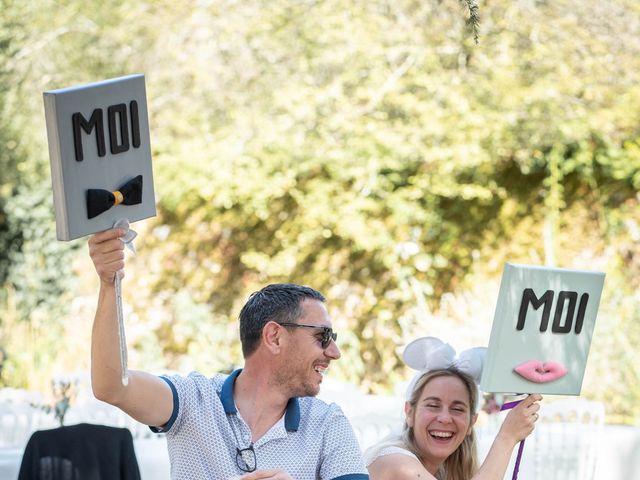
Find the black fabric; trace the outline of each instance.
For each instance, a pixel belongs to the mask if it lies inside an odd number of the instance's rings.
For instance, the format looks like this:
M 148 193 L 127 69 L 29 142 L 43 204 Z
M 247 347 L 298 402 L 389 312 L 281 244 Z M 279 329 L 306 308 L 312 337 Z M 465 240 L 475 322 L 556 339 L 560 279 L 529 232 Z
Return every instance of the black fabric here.
M 131 205 L 140 204 L 142 201 L 142 197 L 143 179 L 142 175 L 138 175 L 131 180 L 120 187 L 119 190 L 123 196 L 123 204 L 127 205 Z
M 18 480 L 140 480 L 140 474 L 134 448 L 132 435 L 128 429 L 88 424 L 81 424 L 34 432 L 27 444 L 22 460 Z
M 112 207 L 115 203 L 115 197 L 113 193 L 106 190 L 96 189 L 89 189 L 87 192 L 87 202 L 88 218 L 91 219 L 102 213 Z
M 93 218 L 98 215 L 106 211 L 115 204 L 115 197 L 113 193 L 107 190 L 99 189 L 87 189 L 87 214 L 89 219 Z M 123 205 L 136 205 L 142 203 L 142 197 L 143 179 L 142 175 L 138 175 L 121 186 L 117 189 L 123 194 Z

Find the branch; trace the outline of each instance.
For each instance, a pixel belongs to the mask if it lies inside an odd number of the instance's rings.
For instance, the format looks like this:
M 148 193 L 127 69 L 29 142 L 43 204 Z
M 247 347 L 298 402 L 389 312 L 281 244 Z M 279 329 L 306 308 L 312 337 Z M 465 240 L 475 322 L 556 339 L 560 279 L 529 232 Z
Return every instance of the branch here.
M 409 54 L 402 64 L 394 70 L 394 72 L 389 76 L 381 87 L 369 101 L 356 115 L 365 115 L 374 110 L 378 103 L 382 100 L 385 95 L 393 86 L 410 68 L 414 64 L 415 60 L 414 54 Z
M 478 12 L 479 8 L 476 0 L 459 0 L 462 4 L 466 5 L 469 11 L 469 17 L 466 23 L 468 27 L 473 33 L 474 39 L 476 44 L 480 43 L 479 42 L 479 14 Z

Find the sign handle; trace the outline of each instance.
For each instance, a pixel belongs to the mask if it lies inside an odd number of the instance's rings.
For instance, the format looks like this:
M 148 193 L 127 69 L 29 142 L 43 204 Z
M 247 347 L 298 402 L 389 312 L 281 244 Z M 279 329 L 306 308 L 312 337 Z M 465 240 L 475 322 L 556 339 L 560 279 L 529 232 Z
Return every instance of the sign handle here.
M 117 272 L 115 277 L 116 304 L 118 327 L 119 343 L 121 370 L 121 378 L 123 386 L 127 386 L 129 381 L 128 374 L 128 357 L 124 324 L 124 318 L 122 304 L 122 300 L 121 279 L 120 272 Z
M 517 479 L 525 442 L 525 438 L 519 442 L 519 446 L 516 458 L 516 460 L 512 476 L 512 480 L 516 480 Z M 516 400 L 518 401 L 508 402 L 502 405 L 500 411 L 508 410 L 513 408 L 519 404 L 523 400 Z

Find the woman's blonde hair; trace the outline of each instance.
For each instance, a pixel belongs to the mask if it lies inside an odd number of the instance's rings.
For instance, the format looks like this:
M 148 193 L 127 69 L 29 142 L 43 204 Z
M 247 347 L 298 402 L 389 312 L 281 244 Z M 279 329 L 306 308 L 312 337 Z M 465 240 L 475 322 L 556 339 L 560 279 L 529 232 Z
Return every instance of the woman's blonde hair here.
M 445 460 L 436 477 L 442 480 L 468 480 L 475 474 L 478 468 L 475 434 L 472 428 L 471 431 L 456 450 Z M 433 370 L 426 373 L 418 379 L 408 400 L 414 412 L 423 389 L 432 380 L 439 377 L 452 377 L 460 379 L 467 389 L 469 394 L 470 423 L 476 414 L 476 407 L 478 395 L 477 386 L 472 378 L 454 367 L 445 369 Z M 405 420 L 401 436 L 402 443 L 422 461 L 423 457 L 416 442 L 413 430 Z

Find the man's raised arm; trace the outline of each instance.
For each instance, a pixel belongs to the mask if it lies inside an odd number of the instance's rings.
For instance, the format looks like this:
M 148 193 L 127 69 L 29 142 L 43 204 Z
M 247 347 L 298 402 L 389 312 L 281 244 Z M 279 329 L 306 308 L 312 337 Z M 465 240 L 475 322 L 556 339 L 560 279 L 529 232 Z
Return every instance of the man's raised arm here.
M 138 421 L 151 426 L 163 426 L 170 418 L 173 408 L 173 397 L 169 386 L 161 379 L 148 373 L 139 371 L 129 371 L 129 384 L 125 387 L 122 383 L 116 304 L 115 279 L 116 272 L 120 271 L 120 275 L 124 275 L 124 242 L 119 238 L 127 232 L 122 229 L 112 229 L 93 235 L 89 240 L 89 252 L 100 280 L 100 287 L 98 303 L 92 331 L 91 364 L 91 377 L 93 393 L 98 399 L 118 407 Z

